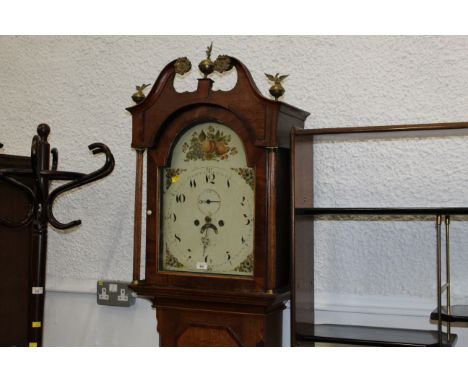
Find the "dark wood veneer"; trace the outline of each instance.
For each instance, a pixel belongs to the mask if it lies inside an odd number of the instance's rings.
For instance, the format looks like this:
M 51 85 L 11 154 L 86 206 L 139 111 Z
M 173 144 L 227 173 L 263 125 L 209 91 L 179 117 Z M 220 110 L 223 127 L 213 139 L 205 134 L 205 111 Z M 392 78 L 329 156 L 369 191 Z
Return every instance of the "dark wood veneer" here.
M 281 345 L 281 326 L 284 301 L 289 298 L 289 136 L 292 127 L 302 128 L 308 113 L 285 103 L 273 101 L 262 96 L 247 69 L 238 59 L 232 58 L 237 74 L 237 84 L 229 91 L 212 90 L 213 81 L 209 78 L 199 79 L 197 90 L 193 92 L 176 93 L 173 84 L 175 74 L 173 61 L 164 68 L 145 100 L 139 104 L 128 109 L 133 117 L 132 147 L 147 150 L 147 208 L 153 212 L 146 219 L 146 264 L 145 279 L 132 286 L 137 293 L 152 300 L 157 312 L 160 344 L 164 346 L 195 345 L 229 345 L 266 346 Z M 255 168 L 255 213 L 254 268 L 253 277 L 245 277 L 159 271 L 161 180 L 160 169 L 168 164 L 172 149 L 177 140 L 186 129 L 202 122 L 218 122 L 230 127 L 242 140 L 246 149 L 248 166 Z
M 30 323 L 29 305 L 31 284 L 30 279 L 30 268 L 32 245 L 32 226 L 12 230 L 0 225 L 0 346 L 28 346 L 28 335 Z M 0 181 L 0 216 L 10 220 L 17 221 L 28 213 L 29 201 L 25 195 L 17 192 L 15 188 L 5 183 Z M 30 158 L 3 154 L 0 157 L 0 168 L 9 168 L 13 169 L 30 168 L 31 164 Z M 34 188 L 33 179 L 21 178 L 23 182 Z

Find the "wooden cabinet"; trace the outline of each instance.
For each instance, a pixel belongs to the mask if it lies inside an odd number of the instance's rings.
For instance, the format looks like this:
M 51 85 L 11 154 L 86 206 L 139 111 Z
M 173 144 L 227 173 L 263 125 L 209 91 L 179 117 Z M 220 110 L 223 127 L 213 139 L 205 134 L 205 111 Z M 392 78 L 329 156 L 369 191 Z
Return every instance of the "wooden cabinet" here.
M 33 229 L 31 225 L 15 229 L 8 228 L 0 224 L 0 346 L 28 346 L 29 341 L 28 334 L 31 320 L 29 311 L 31 283 L 30 276 L 30 266 L 32 251 L 32 239 Z M 13 222 L 20 221 L 28 212 L 30 203 L 25 194 L 21 193 L 13 186 L 5 182 L 0 181 L 0 217 Z M 26 157 L 9 155 L 0 155 L 0 168 L 9 169 L 21 169 L 31 167 L 30 158 Z M 23 182 L 33 188 L 32 179 L 15 176 L 15 179 Z

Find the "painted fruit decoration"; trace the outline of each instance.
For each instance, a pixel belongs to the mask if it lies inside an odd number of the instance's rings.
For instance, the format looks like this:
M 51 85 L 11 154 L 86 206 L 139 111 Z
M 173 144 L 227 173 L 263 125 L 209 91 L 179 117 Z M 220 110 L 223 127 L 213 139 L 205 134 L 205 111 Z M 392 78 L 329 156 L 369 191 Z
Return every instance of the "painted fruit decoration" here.
M 236 155 L 238 151 L 235 147 L 230 147 L 231 138 L 229 134 L 226 134 L 210 125 L 205 133 L 204 129 L 199 132 L 194 132 L 189 143 L 185 142 L 181 150 L 186 154 L 185 161 L 196 160 L 223 160 L 227 159 L 229 155 Z

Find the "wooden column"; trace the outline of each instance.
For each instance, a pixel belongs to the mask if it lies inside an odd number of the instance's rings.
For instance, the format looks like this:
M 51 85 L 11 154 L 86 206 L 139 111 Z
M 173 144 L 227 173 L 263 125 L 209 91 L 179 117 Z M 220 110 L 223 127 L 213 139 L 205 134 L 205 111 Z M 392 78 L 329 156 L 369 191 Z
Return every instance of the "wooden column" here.
M 141 243 L 142 221 L 142 199 L 143 167 L 144 149 L 136 149 L 136 166 L 135 185 L 134 228 L 133 264 L 133 284 L 138 284 L 140 277 L 141 255 Z

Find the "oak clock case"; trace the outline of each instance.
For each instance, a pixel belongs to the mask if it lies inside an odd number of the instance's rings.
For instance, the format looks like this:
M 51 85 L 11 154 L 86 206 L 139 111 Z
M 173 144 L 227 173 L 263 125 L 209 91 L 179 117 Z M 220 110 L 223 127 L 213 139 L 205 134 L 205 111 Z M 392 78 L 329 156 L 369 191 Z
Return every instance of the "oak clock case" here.
M 216 69 L 220 60 L 234 70 L 226 75 L 237 75 L 237 82 L 230 91 L 213 90 L 213 80 L 205 72 L 205 78 L 198 79 L 197 91 L 178 93 L 172 85 L 182 66 L 189 69 L 188 59 L 182 58 L 169 63 L 162 71 L 148 95 L 130 109 L 133 125 L 132 146 L 137 151 L 137 169 L 135 215 L 134 280 L 132 287 L 140 296 L 151 300 L 156 310 L 160 346 L 282 346 L 282 312 L 289 297 L 289 195 L 289 135 L 292 127 L 302 128 L 308 113 L 287 104 L 265 98 L 258 90 L 247 68 L 234 57 L 219 56 L 214 65 Z M 147 159 L 146 241 L 144 276 L 140 275 L 139 237 L 141 208 L 140 204 L 143 152 Z

